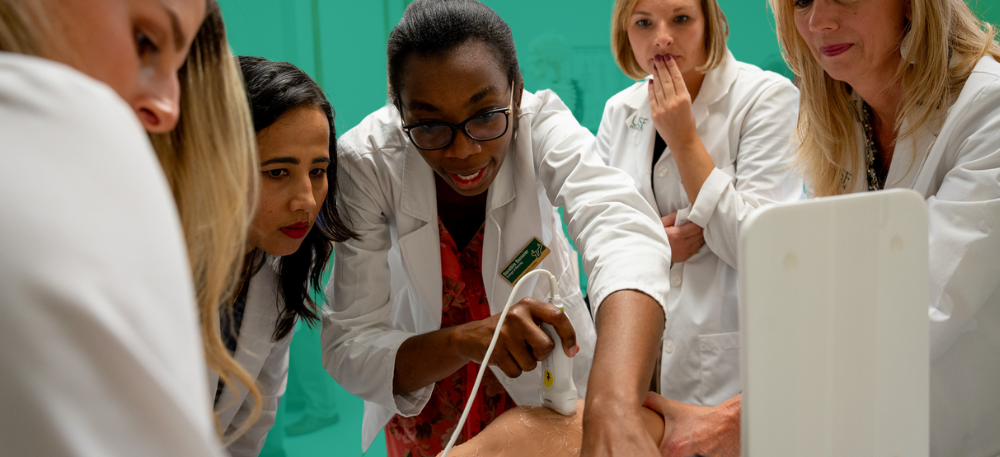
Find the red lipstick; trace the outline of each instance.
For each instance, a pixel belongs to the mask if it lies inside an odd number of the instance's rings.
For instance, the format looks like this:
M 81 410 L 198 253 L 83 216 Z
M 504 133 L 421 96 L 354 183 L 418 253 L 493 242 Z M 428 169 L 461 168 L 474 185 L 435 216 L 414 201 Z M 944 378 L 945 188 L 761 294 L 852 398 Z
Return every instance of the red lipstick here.
M 283 233 L 291 238 L 295 239 L 299 239 L 304 237 L 308 232 L 308 228 L 309 224 L 306 222 L 301 222 L 288 226 L 280 228 Z
M 846 43 L 838 44 L 820 47 L 820 50 L 825 56 L 830 57 L 836 56 L 845 52 L 851 48 L 854 44 Z
M 486 175 L 489 164 L 476 171 L 466 175 L 448 172 L 449 176 L 456 185 L 461 189 L 466 190 L 473 189 L 481 185 Z

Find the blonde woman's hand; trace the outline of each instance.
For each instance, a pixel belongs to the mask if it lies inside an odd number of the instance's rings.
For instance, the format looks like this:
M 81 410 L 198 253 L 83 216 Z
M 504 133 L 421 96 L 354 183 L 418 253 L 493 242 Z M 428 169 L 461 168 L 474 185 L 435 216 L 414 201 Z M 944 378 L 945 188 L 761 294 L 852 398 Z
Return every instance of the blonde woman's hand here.
M 692 98 L 686 87 L 682 74 L 673 59 L 665 60 L 659 56 L 655 57 L 653 78 L 649 82 L 648 93 L 653 124 L 659 134 L 672 151 L 680 151 L 687 150 L 694 146 L 699 140 L 692 108 Z
M 698 252 L 704 243 L 703 228 L 693 223 L 689 222 L 680 226 L 675 226 L 677 211 L 661 218 L 661 221 L 668 239 L 671 250 L 671 262 L 674 263 L 684 262 Z
M 668 399 L 653 392 L 648 392 L 642 405 L 663 416 L 665 429 L 663 438 L 659 446 L 661 457 L 689 457 L 695 455 L 717 457 L 739 457 L 741 453 L 740 430 L 740 412 L 741 396 L 739 395 L 715 407 L 696 406 Z
M 673 59 L 666 60 L 656 55 L 654 66 L 654 78 L 649 81 L 649 97 L 652 117 L 654 126 L 669 148 L 677 164 L 682 184 L 690 202 L 694 203 L 702 186 L 716 166 L 697 133 L 697 127 L 692 108 L 692 98 L 686 86 L 682 74 Z

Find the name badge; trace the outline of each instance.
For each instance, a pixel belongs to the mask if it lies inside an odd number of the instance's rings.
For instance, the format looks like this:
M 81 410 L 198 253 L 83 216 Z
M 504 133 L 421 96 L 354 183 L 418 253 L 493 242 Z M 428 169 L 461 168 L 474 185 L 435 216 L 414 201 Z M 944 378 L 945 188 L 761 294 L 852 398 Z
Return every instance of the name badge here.
M 535 268 L 546 258 L 550 251 L 545 245 L 536 238 L 533 237 L 531 241 L 513 258 L 502 271 L 501 275 L 506 281 L 512 285 L 523 276 Z

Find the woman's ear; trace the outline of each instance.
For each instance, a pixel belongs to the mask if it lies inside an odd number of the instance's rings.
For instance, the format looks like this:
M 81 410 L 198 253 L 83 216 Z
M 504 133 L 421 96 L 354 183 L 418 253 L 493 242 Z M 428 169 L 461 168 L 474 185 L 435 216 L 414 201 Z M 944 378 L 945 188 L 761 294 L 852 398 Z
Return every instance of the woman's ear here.
M 524 89 L 524 83 L 523 78 L 519 82 L 514 85 L 512 120 L 513 132 L 516 136 L 519 120 L 520 106 Z
M 520 106 L 524 89 L 524 82 L 523 77 L 517 84 L 516 82 L 514 89 L 515 89 L 514 98 L 515 113 L 519 113 L 520 109 Z

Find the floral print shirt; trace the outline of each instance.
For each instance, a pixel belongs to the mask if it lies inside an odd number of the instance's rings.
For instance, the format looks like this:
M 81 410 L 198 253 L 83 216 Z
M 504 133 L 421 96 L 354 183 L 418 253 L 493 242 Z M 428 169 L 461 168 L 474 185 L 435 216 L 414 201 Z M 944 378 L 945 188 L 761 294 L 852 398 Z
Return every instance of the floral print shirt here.
M 415 457 L 434 456 L 441 452 L 457 426 L 478 372 L 480 364 L 470 362 L 449 376 L 435 383 L 431 398 L 419 415 L 412 417 L 394 416 L 385 427 L 388 457 Z M 489 317 L 491 314 L 482 278 L 481 265 L 484 230 L 484 225 L 460 252 L 439 217 L 440 243 L 443 287 L 442 328 L 459 325 Z M 477 434 L 502 413 L 517 406 L 507 393 L 491 370 L 486 370 L 474 403 L 456 444 L 467 441 Z

